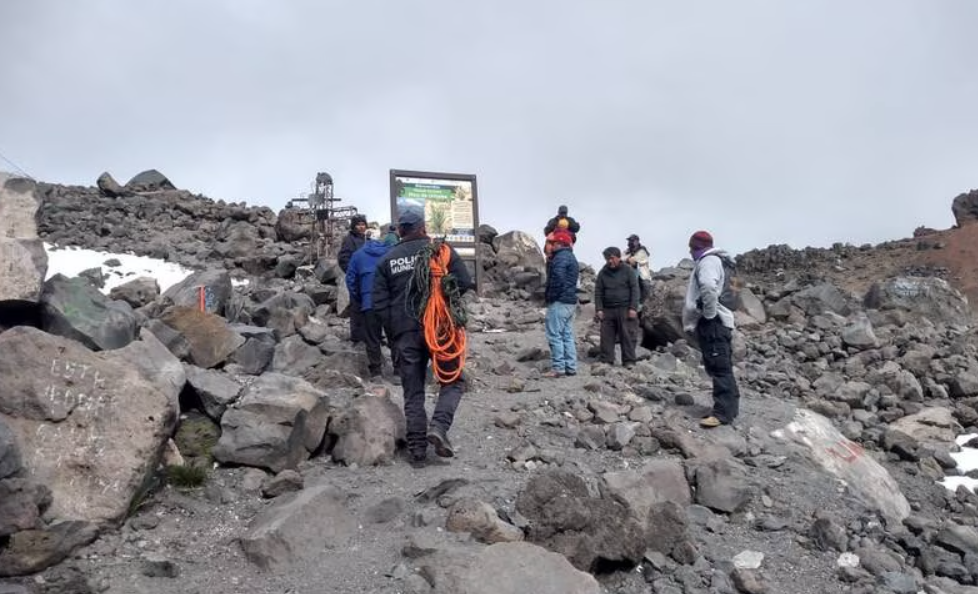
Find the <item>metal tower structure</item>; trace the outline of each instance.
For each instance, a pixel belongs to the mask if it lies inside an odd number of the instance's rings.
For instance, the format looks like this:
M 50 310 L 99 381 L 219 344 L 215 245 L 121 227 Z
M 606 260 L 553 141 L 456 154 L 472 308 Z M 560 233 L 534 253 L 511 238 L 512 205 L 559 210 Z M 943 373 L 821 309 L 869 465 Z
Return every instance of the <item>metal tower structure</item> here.
M 334 235 L 338 225 L 343 222 L 347 222 L 358 213 L 357 208 L 352 206 L 336 206 L 342 200 L 334 195 L 333 177 L 328 172 L 319 172 L 316 176 L 312 192 L 304 197 L 293 199 L 290 204 L 297 202 L 305 202 L 306 207 L 305 211 L 309 213 L 312 227 L 312 236 L 317 258 L 334 256 L 338 248 Z

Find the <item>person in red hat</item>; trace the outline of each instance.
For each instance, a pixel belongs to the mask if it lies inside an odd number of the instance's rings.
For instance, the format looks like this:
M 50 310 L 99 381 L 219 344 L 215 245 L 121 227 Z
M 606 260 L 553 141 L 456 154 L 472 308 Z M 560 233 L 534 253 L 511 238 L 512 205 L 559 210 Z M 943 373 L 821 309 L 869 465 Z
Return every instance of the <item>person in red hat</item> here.
M 712 379 L 713 408 L 711 414 L 700 421 L 700 425 L 705 428 L 712 428 L 732 423 L 739 413 L 739 389 L 733 372 L 732 353 L 732 335 L 734 328 L 733 302 L 729 298 L 731 282 L 732 261 L 727 253 L 714 247 L 714 240 L 709 232 L 700 230 L 692 234 L 689 241 L 689 249 L 695 265 L 688 284 L 682 315 L 684 329 L 696 337 L 701 350 L 705 369 Z
M 547 276 L 545 290 L 545 299 L 547 306 L 545 325 L 545 332 L 551 352 L 551 370 L 545 373 L 544 377 L 554 378 L 577 375 L 577 357 L 574 321 L 578 300 L 577 292 L 579 276 L 579 265 L 572 248 L 573 238 L 568 230 L 558 229 L 552 233 L 552 253 L 547 265 Z

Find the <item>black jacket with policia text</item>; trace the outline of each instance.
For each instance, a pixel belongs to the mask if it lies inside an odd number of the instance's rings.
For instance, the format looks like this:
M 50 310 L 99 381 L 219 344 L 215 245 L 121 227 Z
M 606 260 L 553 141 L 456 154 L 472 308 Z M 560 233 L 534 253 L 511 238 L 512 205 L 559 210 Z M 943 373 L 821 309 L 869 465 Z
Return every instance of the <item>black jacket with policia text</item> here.
M 394 338 L 408 331 L 421 331 L 422 326 L 417 316 L 418 308 L 423 297 L 418 286 L 411 286 L 414 272 L 419 256 L 419 252 L 431 241 L 427 236 L 402 242 L 396 245 L 378 262 L 373 285 L 373 308 L 380 316 L 384 324 Z M 457 252 L 451 248 L 448 272 L 456 278 L 460 289 L 463 293 L 473 287 L 471 276 Z

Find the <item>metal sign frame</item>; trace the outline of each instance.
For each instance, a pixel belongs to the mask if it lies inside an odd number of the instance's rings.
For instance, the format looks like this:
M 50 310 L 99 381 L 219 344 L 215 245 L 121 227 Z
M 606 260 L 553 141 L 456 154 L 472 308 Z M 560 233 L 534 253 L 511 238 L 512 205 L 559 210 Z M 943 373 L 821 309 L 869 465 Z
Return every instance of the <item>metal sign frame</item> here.
M 477 183 L 477 176 L 473 174 L 466 174 L 390 169 L 390 208 L 392 225 L 398 220 L 399 210 L 398 200 L 401 196 L 399 191 L 404 180 L 409 179 L 422 180 L 430 182 L 432 186 L 439 186 L 438 182 L 467 182 L 471 184 L 472 220 L 472 241 L 452 241 L 445 235 L 435 235 L 430 232 L 433 227 L 428 219 L 426 209 L 426 225 L 430 234 L 434 237 L 445 237 L 448 244 L 455 248 L 464 261 L 472 264 L 472 270 L 477 292 L 481 294 L 482 280 L 482 257 L 479 247 L 478 229 L 480 225 L 479 216 L 479 203 Z

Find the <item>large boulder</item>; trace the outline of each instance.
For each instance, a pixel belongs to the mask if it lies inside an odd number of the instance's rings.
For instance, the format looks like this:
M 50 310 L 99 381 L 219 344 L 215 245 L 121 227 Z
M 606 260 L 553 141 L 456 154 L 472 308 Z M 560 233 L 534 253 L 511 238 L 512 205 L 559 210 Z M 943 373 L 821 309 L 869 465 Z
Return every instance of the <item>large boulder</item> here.
M 525 296 L 535 294 L 542 290 L 546 277 L 546 260 L 540 247 L 531 235 L 520 231 L 511 231 L 493 238 L 491 250 L 487 244 L 480 244 L 484 249 L 483 263 L 484 269 L 484 287 L 491 295 L 514 291 Z
M 193 273 L 180 282 L 172 286 L 163 293 L 161 300 L 164 307 L 170 305 L 194 307 L 199 308 L 201 300 L 201 290 L 203 287 L 204 297 L 204 310 L 220 315 L 224 314 L 232 294 L 232 285 L 229 273 L 224 269 L 212 269 Z
M 900 522 L 910 515 L 911 508 L 899 485 L 884 467 L 859 445 L 844 437 L 828 418 L 806 409 L 797 409 L 793 420 L 785 427 L 774 432 L 775 437 L 798 445 L 824 470 L 845 483 L 853 495 L 867 507 L 878 512 L 889 520 Z
M 958 227 L 978 221 L 978 190 L 972 190 L 969 192 L 963 193 L 954 198 L 952 205 L 952 212 Z
M 294 242 L 302 240 L 308 240 L 312 238 L 314 229 L 312 214 L 307 211 L 295 208 L 287 208 L 280 211 L 276 220 L 275 229 L 277 240 L 285 242 Z
M 106 197 L 112 198 L 123 197 L 132 194 L 116 181 L 111 174 L 107 172 L 103 172 L 97 179 L 96 184 L 101 194 Z
M 321 484 L 281 497 L 252 520 L 247 533 L 239 541 L 246 558 L 262 570 L 284 571 L 293 564 L 314 562 L 322 556 L 324 550 L 345 548 L 353 543 L 358 534 L 357 520 L 346 505 L 347 496 L 330 485 Z
M 936 323 L 956 325 L 966 325 L 970 323 L 970 312 L 967 299 L 944 280 L 936 277 L 894 277 L 872 285 L 864 298 L 864 305 L 868 308 L 883 310 L 898 309 L 913 312 Z
M 148 192 L 170 190 L 177 190 L 176 186 L 164 175 L 155 169 L 150 169 L 142 172 L 136 175 L 127 182 L 125 189 L 132 192 Z
M 28 475 L 51 489 L 53 500 L 48 516 L 56 519 L 79 520 L 99 524 L 120 522 L 128 512 L 130 503 L 155 468 L 176 423 L 177 410 L 167 394 L 134 368 L 93 352 L 76 342 L 28 327 L 19 327 L 0 334 L 0 418 L 16 436 Z
M 40 298 L 43 282 L 47 272 L 48 260 L 42 241 L 38 238 L 37 217 L 40 201 L 35 194 L 35 181 L 23 178 L 13 177 L 9 174 L 0 172 L 0 301 L 17 300 L 36 302 Z
M 685 337 L 682 322 L 682 313 L 689 276 L 692 270 L 692 261 L 686 260 L 679 267 L 666 269 L 656 272 L 652 281 L 652 286 L 643 305 L 641 323 L 644 334 L 644 344 L 652 347 L 664 345 L 675 342 Z
M 240 347 L 245 343 L 245 338 L 230 328 L 225 320 L 219 316 L 189 307 L 171 307 L 161 316 L 160 321 L 181 334 L 189 344 L 190 362 L 205 369 L 215 367 L 223 363 Z
M 813 316 L 829 312 L 845 316 L 851 314 L 851 308 L 846 297 L 839 288 L 830 283 L 826 282 L 806 288 L 790 296 L 791 303 L 796 306 L 809 316 Z
M 637 501 L 642 511 L 632 508 L 630 502 L 611 495 L 595 496 L 583 478 L 578 474 L 563 470 L 553 470 L 533 476 L 517 498 L 516 510 L 528 520 L 527 540 L 564 555 L 576 567 L 584 571 L 594 571 L 605 565 L 632 566 L 639 563 L 654 541 L 651 537 L 649 527 L 658 523 L 659 515 L 671 517 L 673 528 L 661 531 L 680 537 L 685 531 L 685 520 L 677 504 L 670 502 L 653 504 L 654 509 L 646 509 L 646 503 Z M 669 548 L 678 543 L 677 538 L 670 538 Z M 656 521 L 650 520 L 648 516 L 656 516 Z M 669 506 L 675 509 L 665 509 L 661 506 Z
M 42 306 L 42 327 L 47 332 L 76 340 L 94 350 L 109 350 L 123 347 L 134 340 L 138 324 L 137 318 L 128 304 L 111 300 L 101 293 L 85 279 L 80 277 L 70 278 L 57 274 L 44 283 L 44 290 L 41 298 Z
M 379 396 L 364 396 L 357 399 L 345 410 L 334 418 L 329 427 L 331 439 L 336 441 L 331 455 L 335 461 L 351 465 L 365 466 L 382 464 L 392 462 L 397 442 L 405 440 L 405 421 L 403 411 L 387 397 Z
M 324 439 L 328 418 L 329 401 L 327 395 L 302 379 L 276 373 L 264 373 L 244 389 L 238 401 L 224 413 L 221 421 L 222 433 L 219 442 L 212 453 L 219 462 L 266 468 L 276 473 L 288 468 L 294 468 L 302 461 L 308 459 L 311 453 L 319 449 Z
M 456 555 L 435 554 L 421 564 L 422 573 L 429 575 L 434 583 L 433 594 L 597 594 L 603 590 L 594 576 L 574 568 L 566 559 L 537 545 L 521 542 L 502 542 L 486 547 L 475 553 Z

